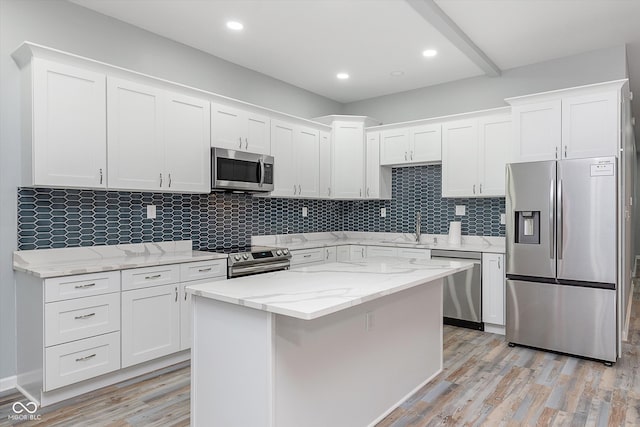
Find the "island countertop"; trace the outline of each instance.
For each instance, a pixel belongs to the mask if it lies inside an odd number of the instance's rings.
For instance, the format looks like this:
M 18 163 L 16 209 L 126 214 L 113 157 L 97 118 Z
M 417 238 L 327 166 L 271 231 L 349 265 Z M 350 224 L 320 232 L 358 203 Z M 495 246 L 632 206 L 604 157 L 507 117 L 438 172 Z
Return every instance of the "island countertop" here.
M 311 320 L 388 295 L 448 276 L 457 272 L 471 268 L 473 264 L 465 261 L 458 262 L 418 259 L 379 257 L 374 257 L 356 262 L 337 262 L 226 280 L 186 286 L 186 291 L 194 295 L 305 320 Z

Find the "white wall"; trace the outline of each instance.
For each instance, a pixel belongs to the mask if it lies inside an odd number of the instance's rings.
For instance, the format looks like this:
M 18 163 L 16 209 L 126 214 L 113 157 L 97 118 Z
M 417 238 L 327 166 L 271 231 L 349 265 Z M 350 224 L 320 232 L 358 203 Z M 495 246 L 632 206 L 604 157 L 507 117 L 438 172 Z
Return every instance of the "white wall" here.
M 498 77 L 480 76 L 423 88 L 345 104 L 343 114 L 354 114 L 371 116 L 385 123 L 391 123 L 506 106 L 505 98 L 593 83 L 626 78 L 627 74 L 625 47 L 620 46 L 506 70 Z
M 16 189 L 19 183 L 20 169 L 20 79 L 19 70 L 10 55 L 20 43 L 26 40 L 214 92 L 299 116 L 308 118 L 341 112 L 342 105 L 336 102 L 177 43 L 65 1 L 55 0 L 0 0 L 0 231 L 0 380 L 13 375 L 15 370 L 15 337 L 14 284 L 11 256 L 16 247 Z

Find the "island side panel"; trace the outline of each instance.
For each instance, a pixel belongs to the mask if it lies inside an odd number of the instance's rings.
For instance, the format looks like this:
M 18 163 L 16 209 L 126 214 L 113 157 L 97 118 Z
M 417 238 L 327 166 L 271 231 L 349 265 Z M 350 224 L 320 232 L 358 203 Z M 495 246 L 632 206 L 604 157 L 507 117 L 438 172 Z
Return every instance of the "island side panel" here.
M 332 314 L 313 320 L 303 320 L 279 315 L 275 316 L 275 426 L 280 427 L 347 427 L 373 425 L 384 417 L 442 370 L 442 279 L 434 281 Z
M 272 390 L 273 380 L 273 315 L 270 313 L 193 295 L 193 335 L 191 355 L 191 426 L 223 426 L 227 427 L 260 426 L 269 427 L 273 425 L 272 413 L 273 395 Z

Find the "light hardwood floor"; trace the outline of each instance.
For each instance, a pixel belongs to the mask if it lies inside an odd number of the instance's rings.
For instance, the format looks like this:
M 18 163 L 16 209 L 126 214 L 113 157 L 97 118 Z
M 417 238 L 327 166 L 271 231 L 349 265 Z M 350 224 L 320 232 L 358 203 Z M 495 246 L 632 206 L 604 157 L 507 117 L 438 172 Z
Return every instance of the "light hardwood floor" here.
M 444 336 L 444 371 L 380 423 L 378 427 L 431 426 L 548 426 L 640 426 L 640 291 L 636 285 L 628 343 L 624 343 L 623 358 L 612 367 L 605 367 L 602 363 L 518 347 L 509 348 L 502 336 L 446 326 Z M 155 376 L 150 375 L 103 389 L 61 404 L 39 409 L 40 422 L 16 422 L 8 420 L 13 402 L 26 400 L 15 394 L 0 396 L 0 425 L 93 426 L 185 426 L 189 424 L 189 367 L 176 370 L 166 370 Z

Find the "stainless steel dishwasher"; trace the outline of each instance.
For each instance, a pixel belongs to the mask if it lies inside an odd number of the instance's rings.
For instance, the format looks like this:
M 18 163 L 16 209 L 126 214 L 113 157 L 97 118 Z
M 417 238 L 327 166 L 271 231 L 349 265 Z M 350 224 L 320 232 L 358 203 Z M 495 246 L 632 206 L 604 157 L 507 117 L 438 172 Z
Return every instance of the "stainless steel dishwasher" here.
M 479 252 L 474 252 L 443 250 L 431 250 L 431 256 L 432 260 L 453 261 L 470 261 L 474 263 L 474 268 L 446 277 L 443 282 L 443 306 L 444 324 L 464 327 L 479 330 L 484 330 L 484 324 L 482 320 L 482 269 L 481 260 L 483 255 Z

